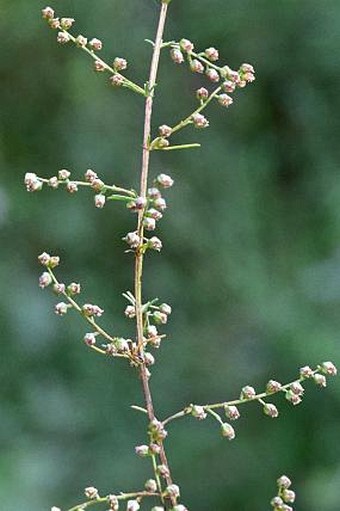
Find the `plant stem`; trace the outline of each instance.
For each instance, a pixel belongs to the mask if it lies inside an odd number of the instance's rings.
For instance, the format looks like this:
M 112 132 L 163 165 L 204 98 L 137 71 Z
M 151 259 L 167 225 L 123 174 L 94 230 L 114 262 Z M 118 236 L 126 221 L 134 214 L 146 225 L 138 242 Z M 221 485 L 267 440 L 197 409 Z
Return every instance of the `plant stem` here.
M 146 198 L 150 156 L 149 144 L 151 129 L 151 122 L 153 106 L 154 90 L 156 83 L 163 34 L 167 14 L 168 4 L 162 1 L 157 31 L 153 52 L 150 69 L 148 85 L 148 94 L 145 101 L 145 109 L 142 164 L 140 182 L 140 197 Z M 143 259 L 144 255 L 142 250 L 137 248 L 135 258 L 134 283 L 136 316 L 137 338 L 138 349 L 142 360 L 144 353 L 144 332 L 142 304 L 142 287 Z M 155 420 L 155 415 L 149 381 L 148 371 L 146 366 L 143 362 L 140 368 L 140 373 L 144 397 L 149 421 Z M 160 459 L 162 464 L 168 468 L 169 474 L 166 478 L 167 485 L 173 484 L 168 463 L 163 443 L 161 443 Z M 144 237 L 144 231 L 143 224 L 144 210 L 141 210 L 138 215 L 138 235 L 142 241 Z M 176 499 L 171 498 L 171 505 L 176 505 Z

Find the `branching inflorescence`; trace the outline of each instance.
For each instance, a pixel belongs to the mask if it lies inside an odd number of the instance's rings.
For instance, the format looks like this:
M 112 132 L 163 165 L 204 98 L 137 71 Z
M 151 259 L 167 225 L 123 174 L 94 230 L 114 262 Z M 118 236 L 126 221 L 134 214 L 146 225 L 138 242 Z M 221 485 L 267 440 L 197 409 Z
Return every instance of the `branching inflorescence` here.
M 95 72 L 108 73 L 110 82 L 114 87 L 124 87 L 145 98 L 145 108 L 140 191 L 105 183 L 93 169 L 86 169 L 83 180 L 73 179 L 70 170 L 62 169 L 50 178 L 40 177 L 34 172 L 26 172 L 25 185 L 29 192 L 39 191 L 46 185 L 52 189 L 62 188 L 72 195 L 84 188 L 94 192 L 94 206 L 101 209 L 110 201 L 122 202 L 128 210 L 137 215 L 136 230 L 127 233 L 123 240 L 134 257 L 134 289 L 123 294 L 127 301 L 125 316 L 135 322 L 136 334 L 132 339 L 123 338 L 116 332 L 109 332 L 100 325 L 100 318 L 104 311 L 99 305 L 80 301 L 81 285 L 75 282 L 65 284 L 57 278 L 55 271 L 60 261 L 58 256 L 42 253 L 38 258 L 44 270 L 39 279 L 39 286 L 43 289 L 49 287 L 62 299 L 55 306 L 56 315 L 64 316 L 70 309 L 78 312 L 91 328 L 83 336 L 84 343 L 95 352 L 110 358 L 124 358 L 140 374 L 146 407 L 132 405 L 134 409 L 146 414 L 148 418 L 148 444 L 135 446 L 136 455 L 151 459 L 152 477 L 147 480 L 143 489 L 133 492 L 119 492 L 102 496 L 96 488 L 91 486 L 85 489 L 86 501 L 71 507 L 68 511 L 82 511 L 97 504 L 105 504 L 112 510 L 119 510 L 124 502 L 126 511 L 139 511 L 142 501 L 150 502 L 153 511 L 183 511 L 187 509 L 180 501 L 180 488 L 174 482 L 164 445 L 168 433 L 165 427 L 174 420 L 190 415 L 199 420 L 211 417 L 218 422 L 222 436 L 230 440 L 235 439 L 235 430 L 231 423 L 240 417 L 239 406 L 252 402 L 259 404 L 266 415 L 274 419 L 279 414 L 277 406 L 267 400 L 276 394 L 284 394 L 286 399 L 295 406 L 302 401 L 305 380 L 312 380 L 319 386 L 326 387 L 326 377 L 336 375 L 336 367 L 330 362 L 324 362 L 313 369 L 308 366 L 301 368 L 297 378 L 285 385 L 270 379 L 263 392 L 257 393 L 250 384 L 243 387 L 238 398 L 210 404 L 191 404 L 164 419 L 156 417 L 149 383 L 150 367 L 156 362 L 152 350 L 159 348 L 165 335 L 158 331 L 162 325 L 166 324 L 171 313 L 171 306 L 156 299 L 144 300 L 142 290 L 143 267 L 145 254 L 150 250 L 158 252 L 162 249 L 162 241 L 152 234 L 167 207 L 162 191 L 173 186 L 174 180 L 168 175 L 160 172 L 154 180 L 149 179 L 150 153 L 155 150 L 189 149 L 201 145 L 197 143 L 172 145 L 171 136 L 189 125 L 202 130 L 210 125 L 202 111 L 215 100 L 225 108 L 233 103 L 232 93 L 255 80 L 253 65 L 243 63 L 236 72 L 226 65 L 218 66 L 219 53 L 216 48 L 210 47 L 201 52 L 196 52 L 193 43 L 188 40 L 162 42 L 169 0 L 162 0 L 157 31 L 155 41 L 148 41 L 153 48 L 149 77 L 143 87 L 126 77 L 127 61 L 121 57 L 116 57 L 111 66 L 97 55 L 104 45 L 97 37 L 89 40 L 84 36 L 70 34 L 74 24 L 74 18 L 58 18 L 51 7 L 44 8 L 41 13 L 51 28 L 57 30 L 57 41 L 61 44 L 73 44 L 88 54 L 94 61 Z M 151 134 L 151 124 L 156 81 L 160 54 L 165 49 L 170 52 L 171 59 L 177 64 L 187 63 L 192 72 L 202 74 L 214 85 L 213 91 L 201 86 L 195 93 L 198 104 L 191 113 L 178 122 L 175 126 L 161 125 L 155 138 Z M 278 480 L 278 494 L 270 501 L 274 511 L 292 511 L 290 505 L 295 499 L 295 493 L 289 489 L 291 482 L 285 475 Z M 61 511 L 56 507 L 52 507 L 50 511 Z

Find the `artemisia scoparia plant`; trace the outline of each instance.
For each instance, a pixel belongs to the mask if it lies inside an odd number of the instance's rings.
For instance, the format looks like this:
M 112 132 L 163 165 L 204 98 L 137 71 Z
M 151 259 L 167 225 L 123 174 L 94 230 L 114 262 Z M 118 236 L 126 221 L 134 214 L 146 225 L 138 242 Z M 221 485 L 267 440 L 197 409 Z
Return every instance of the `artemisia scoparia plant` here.
M 283 384 L 271 379 L 260 392 L 246 384 L 236 398 L 217 403 L 201 404 L 193 403 L 165 418 L 160 418 L 154 408 L 150 384 L 151 369 L 155 361 L 154 352 L 160 348 L 165 335 L 160 330 L 171 314 L 171 305 L 144 296 L 142 288 L 144 258 L 152 251 L 161 252 L 162 240 L 153 234 L 168 206 L 162 194 L 175 183 L 170 176 L 160 171 L 155 177 L 149 177 L 150 157 L 154 151 L 182 150 L 199 147 L 199 143 L 172 144 L 172 135 L 190 126 L 198 130 L 208 128 L 209 122 L 204 114 L 208 106 L 214 103 L 226 108 L 233 104 L 233 93 L 256 80 L 252 64 L 244 63 L 235 71 L 220 60 L 219 51 L 213 46 L 200 51 L 189 39 L 162 41 L 170 0 L 161 0 L 157 32 L 154 41 L 148 41 L 153 48 L 148 79 L 144 84 L 137 84 L 127 76 L 128 63 L 125 58 L 117 56 L 108 63 L 99 56 L 103 46 L 101 39 L 87 37 L 74 31 L 74 18 L 59 17 L 51 7 L 43 8 L 42 15 L 48 26 L 56 32 L 58 44 L 77 47 L 93 59 L 94 71 L 106 75 L 112 88 L 125 88 L 140 96 L 145 105 L 140 176 L 140 188 L 138 192 L 125 185 L 104 182 L 94 169 L 86 169 L 81 179 L 74 177 L 68 169 L 60 169 L 51 177 L 38 176 L 35 172 L 26 172 L 25 181 L 28 192 L 36 192 L 44 188 L 63 189 L 70 194 L 74 194 L 84 187 L 93 192 L 95 208 L 108 207 L 110 202 L 117 201 L 136 217 L 136 227 L 123 238 L 127 251 L 132 254 L 134 267 L 134 289 L 123 294 L 127 301 L 125 316 L 135 322 L 135 335 L 131 338 L 123 338 L 116 332 L 108 331 L 101 326 L 100 319 L 104 312 L 99 305 L 87 302 L 81 298 L 81 286 L 78 282 L 64 283 L 56 271 L 59 264 L 59 256 L 44 252 L 37 257 L 44 270 L 39 279 L 41 289 L 49 287 L 61 299 L 55 306 L 55 313 L 63 317 L 71 311 L 79 313 L 87 324 L 88 330 L 83 337 L 85 345 L 96 353 L 109 358 L 125 359 L 141 382 L 145 401 L 143 406 L 134 406 L 135 409 L 145 414 L 148 421 L 147 432 L 148 444 L 135 446 L 136 455 L 149 460 L 147 479 L 144 486 L 136 491 L 119 491 L 115 488 L 104 494 L 94 486 L 86 487 L 84 501 L 68 509 L 68 511 L 80 511 L 97 506 L 101 509 L 136 511 L 141 508 L 156 511 L 184 511 L 188 508 L 181 501 L 180 486 L 171 468 L 166 451 L 167 428 L 173 420 L 188 416 L 201 420 L 211 418 L 216 422 L 222 436 L 229 440 L 235 439 L 234 423 L 240 416 L 239 406 L 256 402 L 268 417 L 275 418 L 279 413 L 277 407 L 271 400 L 274 395 L 281 393 L 292 406 L 300 403 L 304 393 L 304 385 L 309 380 L 321 387 L 326 387 L 326 376 L 337 374 L 336 367 L 330 362 L 325 362 L 314 368 L 303 366 L 293 381 Z M 172 127 L 164 122 L 154 134 L 151 125 L 159 60 L 162 52 L 168 54 L 175 64 L 187 66 L 190 72 L 202 74 L 202 87 L 195 91 L 195 105 L 192 111 Z M 290 488 L 291 483 L 287 475 L 278 479 L 278 494 L 270 501 L 274 511 L 290 511 L 296 495 Z M 51 511 L 60 511 L 59 507 L 52 506 Z

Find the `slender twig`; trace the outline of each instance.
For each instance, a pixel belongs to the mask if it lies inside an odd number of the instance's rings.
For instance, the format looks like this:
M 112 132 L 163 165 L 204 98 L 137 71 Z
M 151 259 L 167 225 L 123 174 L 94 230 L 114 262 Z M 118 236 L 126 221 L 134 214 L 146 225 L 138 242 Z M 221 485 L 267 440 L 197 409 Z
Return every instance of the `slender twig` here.
M 141 499 L 147 497 L 161 496 L 161 493 L 156 492 L 138 491 L 140 492 L 121 493 L 115 496 L 119 500 L 135 499 L 136 498 Z M 98 504 L 104 503 L 108 503 L 111 495 L 107 495 L 107 496 L 89 500 L 79 504 L 73 507 L 68 509 L 68 511 L 78 511 L 81 509 L 85 509 L 91 506 Z

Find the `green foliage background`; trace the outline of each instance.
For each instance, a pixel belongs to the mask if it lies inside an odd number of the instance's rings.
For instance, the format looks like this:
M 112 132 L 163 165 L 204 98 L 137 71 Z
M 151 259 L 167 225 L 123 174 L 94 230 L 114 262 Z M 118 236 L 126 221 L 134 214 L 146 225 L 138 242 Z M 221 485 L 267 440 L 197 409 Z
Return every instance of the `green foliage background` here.
M 191 402 L 208 402 L 236 397 L 245 383 L 260 389 L 270 377 L 284 381 L 294 378 L 300 366 L 330 359 L 339 364 L 340 294 L 340 178 L 339 174 L 340 4 L 337 0 L 208 0 L 172 0 L 166 38 L 190 37 L 200 48 L 215 45 L 232 68 L 245 61 L 256 65 L 257 82 L 236 94 L 235 103 L 227 112 L 215 104 L 207 114 L 212 127 L 203 132 L 184 130 L 177 140 L 202 142 L 201 150 L 153 154 L 152 173 L 169 172 L 177 184 L 168 194 L 169 207 L 158 231 L 165 245 L 162 255 L 147 256 L 145 287 L 146 297 L 160 296 L 175 308 L 151 379 L 158 414 L 163 417 Z M 80 499 L 84 487 L 92 483 L 104 492 L 139 488 L 150 474 L 148 461 L 136 459 L 133 446 L 144 441 L 145 418 L 128 407 L 143 402 L 138 381 L 124 364 L 103 359 L 86 350 L 80 341 L 87 328 L 74 313 L 61 320 L 53 314 L 54 296 L 37 288 L 39 269 L 35 257 L 44 250 L 62 255 L 61 278 L 83 282 L 84 300 L 97 302 L 106 309 L 105 324 L 123 335 L 133 335 L 131 324 L 123 318 L 124 301 L 120 293 L 132 287 L 132 262 L 120 238 L 134 226 L 135 219 L 115 203 L 96 211 L 87 192 L 71 197 L 61 191 L 44 190 L 41 194 L 26 194 L 21 181 L 26 170 L 49 176 L 61 168 L 70 168 L 79 177 L 90 166 L 108 181 L 137 187 L 140 162 L 143 101 L 127 91 L 111 89 L 102 75 L 92 73 L 89 58 L 73 48 L 57 47 L 55 36 L 40 19 L 40 0 L 1 0 L 1 124 L 0 155 L 2 179 L 0 189 L 1 275 L 0 500 L 2 510 L 39 511 L 56 504 L 64 509 Z M 176 481 L 181 483 L 183 500 L 191 510 L 259 511 L 268 508 L 277 477 L 285 472 L 294 479 L 299 511 L 338 511 L 340 477 L 339 446 L 340 391 L 338 381 L 332 379 L 326 392 L 309 385 L 302 405 L 294 409 L 282 399 L 277 402 L 282 414 L 275 421 L 263 416 L 256 404 L 243 407 L 234 443 L 221 439 L 215 423 L 180 420 L 170 427 L 167 446 Z M 54 6 L 60 14 L 76 17 L 76 32 L 104 39 L 104 59 L 122 55 L 130 61 L 130 74 L 141 83 L 146 79 L 151 47 L 142 41 L 154 35 L 158 2 L 151 0 L 102 0 L 95 2 L 60 0 Z M 195 103 L 193 91 L 206 81 L 173 64 L 164 51 L 161 65 L 154 126 L 173 123 L 191 111 Z

